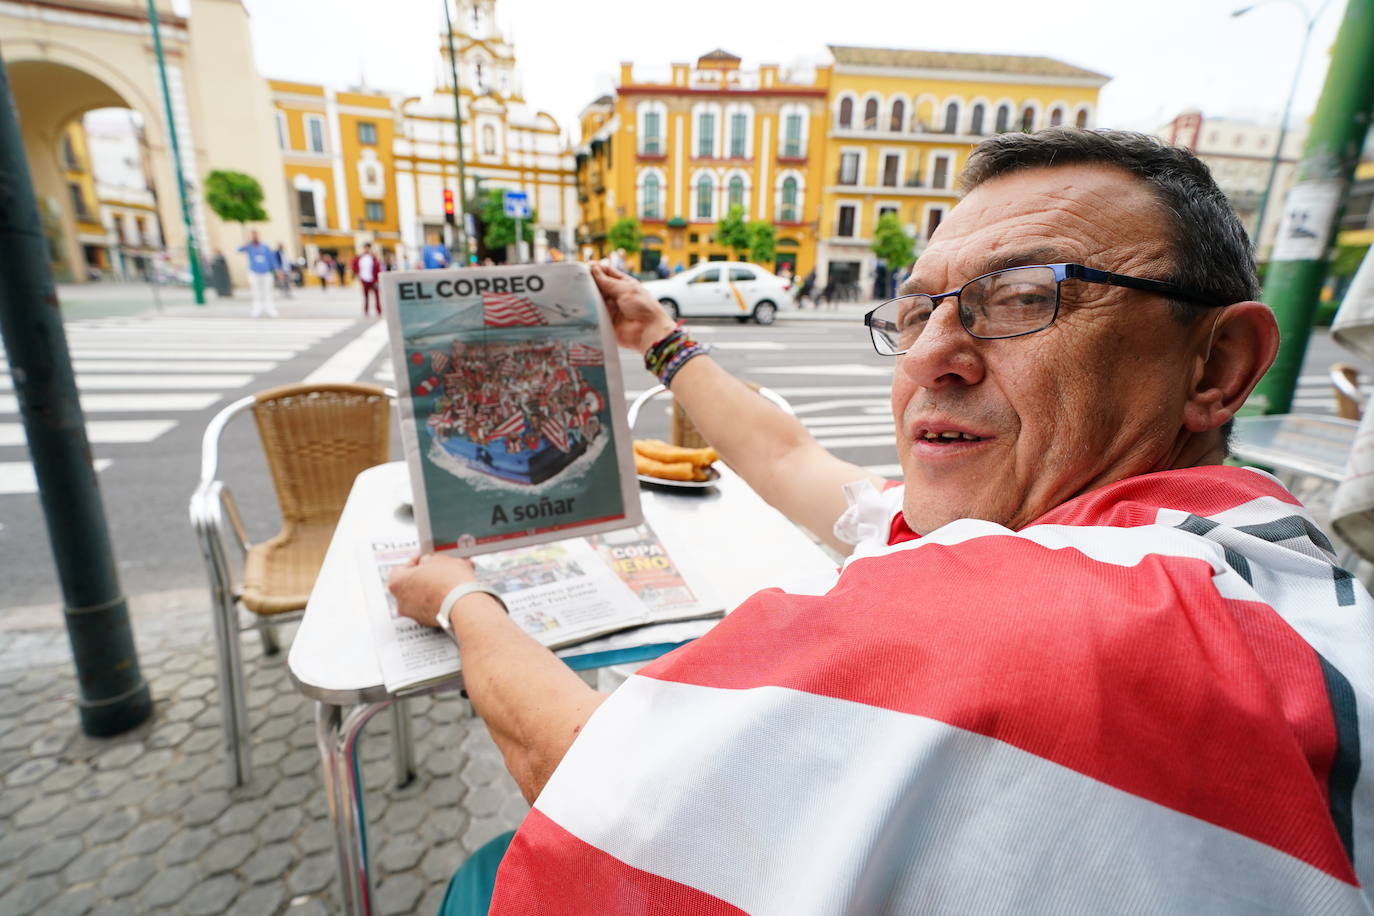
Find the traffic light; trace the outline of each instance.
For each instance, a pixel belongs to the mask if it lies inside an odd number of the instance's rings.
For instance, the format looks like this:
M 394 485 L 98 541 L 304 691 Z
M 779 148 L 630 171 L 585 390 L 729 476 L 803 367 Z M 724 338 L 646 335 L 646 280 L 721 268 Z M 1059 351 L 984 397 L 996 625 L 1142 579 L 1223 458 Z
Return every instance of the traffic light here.
M 451 189 L 444 189 L 443 194 L 443 203 L 446 224 L 455 225 L 455 216 L 454 193 Z

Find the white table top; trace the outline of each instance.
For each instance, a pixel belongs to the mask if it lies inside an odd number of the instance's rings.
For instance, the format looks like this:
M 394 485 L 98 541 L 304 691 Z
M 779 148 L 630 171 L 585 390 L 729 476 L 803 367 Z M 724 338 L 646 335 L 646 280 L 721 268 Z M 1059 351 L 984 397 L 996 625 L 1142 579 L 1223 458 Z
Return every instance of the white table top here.
M 413 519 L 400 505 L 410 494 L 405 462 L 395 462 L 366 470 L 358 476 L 329 547 L 288 658 L 291 675 L 305 695 L 340 705 L 380 701 L 388 698 L 371 634 L 359 571 L 358 544 L 363 541 L 415 538 Z M 701 491 L 640 488 L 644 513 L 689 584 L 710 592 L 727 611 L 759 589 L 777 585 L 790 575 L 812 576 L 834 570 L 836 564 L 810 537 L 761 500 L 738 476 L 724 467 L 717 486 Z

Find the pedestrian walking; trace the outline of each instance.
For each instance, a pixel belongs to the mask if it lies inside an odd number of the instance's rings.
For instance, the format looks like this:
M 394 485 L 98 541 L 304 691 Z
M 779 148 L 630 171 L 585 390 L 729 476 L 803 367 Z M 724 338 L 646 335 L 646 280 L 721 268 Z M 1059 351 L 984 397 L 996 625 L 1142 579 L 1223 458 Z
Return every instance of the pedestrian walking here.
M 378 282 L 380 273 L 385 269 L 380 259 L 372 253 L 372 243 L 364 243 L 362 252 L 351 261 L 351 271 L 362 287 L 363 301 L 363 313 L 365 317 L 369 314 L 369 295 L 375 301 L 378 318 L 382 314 L 379 295 Z
M 291 298 L 291 286 L 290 263 L 283 244 L 279 243 L 274 253 L 275 263 L 275 275 L 277 286 L 282 292 L 285 298 Z
M 808 302 L 814 305 L 813 297 L 816 280 L 816 272 L 814 268 L 804 276 L 798 289 L 796 298 L 798 309 L 805 308 Z
M 435 240 L 431 239 L 422 252 L 422 261 L 424 269 L 436 269 L 448 267 L 450 262 L 449 254 L 446 248 Z
M 257 232 L 252 231 L 249 242 L 239 248 L 238 252 L 246 254 L 248 259 L 250 287 L 253 299 L 251 317 L 278 317 L 273 301 L 273 285 L 275 274 L 276 256 L 272 249 L 260 241 Z
M 347 263 L 343 257 L 338 257 L 333 259 L 333 265 L 337 274 L 338 284 L 341 288 L 345 285 L 347 280 Z
M 334 270 L 331 257 L 327 254 L 322 254 L 318 256 L 313 269 L 320 282 L 322 291 L 328 288 L 329 279 L 333 274 Z

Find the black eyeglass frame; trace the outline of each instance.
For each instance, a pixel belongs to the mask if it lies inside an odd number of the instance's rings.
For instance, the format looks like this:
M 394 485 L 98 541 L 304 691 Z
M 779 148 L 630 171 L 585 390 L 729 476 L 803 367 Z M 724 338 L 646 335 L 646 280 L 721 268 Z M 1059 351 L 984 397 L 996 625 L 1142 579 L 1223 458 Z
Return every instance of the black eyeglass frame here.
M 989 272 L 971 279 L 956 289 L 938 294 L 914 293 L 886 300 L 864 315 L 864 324 L 870 331 L 871 343 L 880 355 L 900 356 L 910 348 L 890 352 L 879 345 L 879 332 L 874 323 L 874 316 L 880 309 L 899 300 L 920 297 L 931 299 L 933 312 L 943 300 L 953 297 L 957 304 L 960 293 L 968 286 L 995 275 L 1021 270 L 1050 268 L 1054 273 L 1056 288 L 1054 308 L 1048 320 L 1038 328 L 1012 334 L 987 336 L 974 333 L 965 322 L 963 312 L 959 312 L 960 324 L 969 335 L 980 340 L 1008 339 L 1037 333 L 1053 325 L 1057 318 L 1061 300 L 1061 285 L 1066 280 L 1080 280 L 1084 282 L 1134 289 L 1156 293 L 1172 299 L 1209 307 L 1223 307 L 1232 303 L 1165 281 L 1129 276 L 1096 269 L 1074 263 L 1056 263 L 1011 267 Z

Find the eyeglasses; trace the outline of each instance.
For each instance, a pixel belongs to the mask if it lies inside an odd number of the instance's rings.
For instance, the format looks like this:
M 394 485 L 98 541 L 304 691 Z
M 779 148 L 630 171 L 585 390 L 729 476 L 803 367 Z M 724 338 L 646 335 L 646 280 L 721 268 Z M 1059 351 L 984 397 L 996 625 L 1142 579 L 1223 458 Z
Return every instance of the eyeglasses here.
M 977 339 L 1002 339 L 1026 335 L 1046 329 L 1056 321 L 1060 303 L 1060 285 L 1067 279 L 1158 293 L 1171 299 L 1212 307 L 1225 306 L 1229 302 L 1164 281 L 1127 276 L 1069 263 L 1006 268 L 976 277 L 957 289 L 935 295 L 920 294 L 901 296 L 884 302 L 863 317 L 876 351 L 883 355 L 901 355 L 912 347 L 942 300 L 955 299 L 960 325 Z

